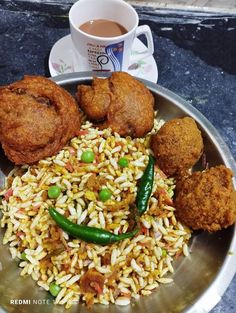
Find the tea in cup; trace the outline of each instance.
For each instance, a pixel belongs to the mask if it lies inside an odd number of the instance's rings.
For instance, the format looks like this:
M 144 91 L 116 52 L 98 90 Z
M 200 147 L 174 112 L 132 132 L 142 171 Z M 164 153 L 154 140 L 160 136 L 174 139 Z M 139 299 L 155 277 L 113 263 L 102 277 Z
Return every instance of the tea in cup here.
M 145 35 L 147 42 L 147 48 L 143 51 L 137 54 L 131 61 L 135 62 L 153 54 L 154 48 L 152 34 L 148 25 L 138 26 L 139 20 L 138 14 L 133 7 L 123 0 L 80 0 L 71 7 L 69 14 L 70 29 L 72 41 L 74 46 L 79 67 L 81 71 L 127 71 L 130 64 L 131 49 L 135 38 L 140 35 Z

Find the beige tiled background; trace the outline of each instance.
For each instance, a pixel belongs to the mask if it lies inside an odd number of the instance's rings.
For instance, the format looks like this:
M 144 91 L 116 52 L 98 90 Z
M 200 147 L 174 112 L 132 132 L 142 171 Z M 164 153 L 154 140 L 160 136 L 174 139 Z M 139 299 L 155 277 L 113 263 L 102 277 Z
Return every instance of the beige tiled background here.
M 203 10 L 210 11 L 229 12 L 236 13 L 236 0 L 147 0 L 145 1 L 141 0 L 138 0 L 134 1 L 127 1 L 135 5 L 150 5 L 156 7 L 166 8 L 171 9 L 171 8 L 180 9 L 188 9 Z

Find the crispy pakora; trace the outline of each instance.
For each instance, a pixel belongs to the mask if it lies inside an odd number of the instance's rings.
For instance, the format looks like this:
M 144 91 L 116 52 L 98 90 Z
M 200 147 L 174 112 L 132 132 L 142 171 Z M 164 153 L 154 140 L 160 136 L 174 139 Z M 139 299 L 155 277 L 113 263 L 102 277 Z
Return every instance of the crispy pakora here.
M 232 225 L 236 220 L 236 192 L 234 189 L 232 181 L 233 174 L 231 170 L 222 165 L 213 167 L 203 172 L 195 172 L 191 175 L 179 181 L 176 186 L 176 197 L 175 201 L 176 213 L 176 217 L 183 223 L 195 230 L 205 230 L 209 232 L 214 232 Z
M 25 76 L 22 80 L 0 88 L 0 141 L 7 157 L 16 164 L 30 164 L 49 156 L 56 154 L 66 143 L 70 139 L 75 136 L 80 127 L 80 113 L 76 101 L 67 91 L 48 79 L 40 76 Z
M 92 86 L 84 85 L 79 85 L 77 88 L 77 92 L 76 96 L 80 107 L 91 121 L 98 123 L 96 124 L 101 128 L 105 128 L 110 127 L 113 131 L 118 133 L 122 136 L 143 137 L 152 129 L 154 121 L 154 98 L 151 92 L 139 81 L 130 75 L 124 72 L 115 72 L 108 78 L 104 79 L 94 77 L 92 84 Z
M 203 141 L 200 130 L 198 128 L 193 118 L 187 117 L 179 118 L 168 121 L 164 124 L 156 134 L 152 135 L 151 140 L 151 146 L 158 165 L 165 174 L 169 176 L 175 176 L 182 175 L 198 161 L 202 154 L 203 150 Z

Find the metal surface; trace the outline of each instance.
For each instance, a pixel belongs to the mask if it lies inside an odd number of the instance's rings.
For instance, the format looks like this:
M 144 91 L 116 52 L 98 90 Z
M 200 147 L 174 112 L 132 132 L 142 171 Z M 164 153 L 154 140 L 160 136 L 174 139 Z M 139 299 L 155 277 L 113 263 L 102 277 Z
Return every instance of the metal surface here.
M 195 232 L 190 243 L 190 249 L 191 253 L 189 257 L 180 257 L 174 264 L 175 272 L 173 276 L 174 283 L 162 286 L 150 296 L 142 297 L 131 306 L 121 307 L 113 305 L 108 306 L 96 305 L 89 311 L 83 306 L 73 306 L 67 313 L 82 312 L 117 313 L 121 312 L 130 313 L 156 312 L 167 313 L 198 313 L 209 312 L 217 303 L 228 286 L 236 271 L 236 225 L 227 229 L 213 234 L 201 232 Z M 63 306 L 54 306 L 52 297 L 46 292 L 40 289 L 30 277 L 20 277 L 16 261 L 12 261 L 7 247 L 0 244 L 0 260 L 2 267 L 0 274 L 0 312 L 22 313 L 26 312 L 39 313 L 59 313 L 64 312 Z M 216 130 L 203 115 L 189 104 L 172 92 L 155 84 L 142 80 L 153 93 L 156 99 L 156 107 L 159 111 L 158 117 L 167 120 L 175 117 L 190 116 L 196 120 L 203 133 L 206 156 L 210 166 L 224 164 L 236 173 L 236 164 L 228 148 Z M 91 73 L 75 73 L 52 78 L 59 84 L 74 94 L 77 84 L 87 84 L 91 83 Z M 0 163 L 2 171 L 1 180 L 12 166 L 1 153 Z M 24 299 L 26 304 L 18 304 Z M 200 163 L 196 166 L 200 169 Z M 98 74 L 105 77 L 106 75 Z

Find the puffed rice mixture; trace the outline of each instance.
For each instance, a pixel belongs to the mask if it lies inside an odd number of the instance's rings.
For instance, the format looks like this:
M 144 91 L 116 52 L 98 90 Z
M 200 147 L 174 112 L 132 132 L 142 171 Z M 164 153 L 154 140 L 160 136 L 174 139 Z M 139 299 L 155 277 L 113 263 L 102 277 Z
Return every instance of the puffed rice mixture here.
M 4 195 L 1 207 L 3 215 L 0 226 L 6 229 L 2 244 L 8 244 L 12 258 L 20 260 L 21 276 L 30 275 L 38 285 L 48 291 L 51 283 L 55 282 L 61 289 L 54 302 L 63 305 L 67 308 L 71 307 L 74 303 L 84 302 L 88 305 L 95 303 L 105 304 L 128 305 L 131 301 L 150 294 L 158 288 L 159 284 L 167 284 L 172 282 L 171 275 L 174 271 L 173 260 L 182 254 L 188 256 L 188 242 L 191 235 L 190 230 L 176 220 L 172 203 L 173 191 L 175 186 L 173 179 L 169 179 L 155 166 L 155 171 L 153 191 L 147 211 L 141 218 L 141 231 L 134 237 L 114 244 L 103 246 L 85 242 L 71 237 L 59 228 L 49 216 L 48 208 L 52 207 L 72 221 L 72 222 L 105 229 L 116 234 L 126 232 L 129 226 L 130 207 L 135 201 L 137 190 L 137 182 L 141 177 L 148 162 L 150 135 L 158 130 L 164 122 L 155 120 L 154 129 L 144 138 L 133 139 L 129 137 L 123 138 L 109 129 L 101 130 L 94 128 L 90 122 L 86 122 L 81 128 L 80 135 L 72 139 L 69 144 L 55 156 L 39 161 L 37 165 L 16 167 L 11 171 L 6 180 L 5 190 L 0 193 Z M 86 293 L 81 289 L 80 279 L 91 268 L 104 275 L 105 281 L 102 292 Z M 99 187 L 108 187 L 112 192 L 112 198 L 104 203 L 98 200 L 97 183 Z M 82 152 L 89 149 L 93 150 L 96 157 L 92 164 L 85 164 L 80 161 Z M 62 191 L 58 199 L 48 199 L 47 191 L 51 185 L 58 185 Z M 118 160 L 122 157 L 126 157 L 129 161 L 129 166 L 122 168 L 118 165 Z M 22 252 L 27 256 L 22 261 Z M 104 262 L 105 255 L 109 261 Z

